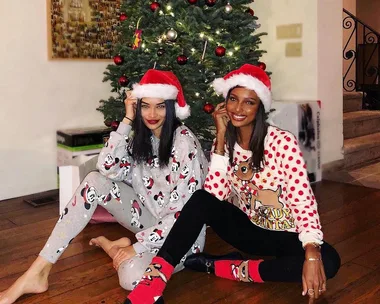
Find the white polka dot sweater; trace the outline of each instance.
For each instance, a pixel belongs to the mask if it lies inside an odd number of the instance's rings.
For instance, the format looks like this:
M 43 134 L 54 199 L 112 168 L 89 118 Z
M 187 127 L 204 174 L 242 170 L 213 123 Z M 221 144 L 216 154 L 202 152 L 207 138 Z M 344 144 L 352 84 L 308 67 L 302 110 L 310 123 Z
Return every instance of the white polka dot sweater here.
M 286 231 L 299 233 L 299 238 L 303 245 L 312 242 L 322 244 L 323 236 L 316 201 L 307 176 L 306 165 L 296 139 L 292 133 L 273 127 L 269 126 L 264 145 L 265 165 L 261 171 L 255 174 L 248 165 L 253 152 L 242 149 L 237 143 L 235 147 L 232 167 L 230 164 L 227 149 L 224 156 L 216 154 L 212 154 L 209 171 L 205 184 L 205 189 L 221 200 L 227 200 L 234 204 L 247 214 L 252 223 L 262 228 L 277 231 Z

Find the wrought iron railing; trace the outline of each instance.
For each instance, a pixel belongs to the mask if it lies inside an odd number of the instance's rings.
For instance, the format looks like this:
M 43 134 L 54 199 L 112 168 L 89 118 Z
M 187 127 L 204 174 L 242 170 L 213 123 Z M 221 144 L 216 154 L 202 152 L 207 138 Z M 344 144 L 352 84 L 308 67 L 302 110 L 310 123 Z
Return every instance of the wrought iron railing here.
M 368 91 L 380 91 L 380 34 L 348 11 L 344 9 L 343 24 L 344 37 L 348 37 L 344 43 L 343 54 L 344 63 L 343 80 L 343 87 L 346 92 L 360 91 L 364 93 L 364 97 Z

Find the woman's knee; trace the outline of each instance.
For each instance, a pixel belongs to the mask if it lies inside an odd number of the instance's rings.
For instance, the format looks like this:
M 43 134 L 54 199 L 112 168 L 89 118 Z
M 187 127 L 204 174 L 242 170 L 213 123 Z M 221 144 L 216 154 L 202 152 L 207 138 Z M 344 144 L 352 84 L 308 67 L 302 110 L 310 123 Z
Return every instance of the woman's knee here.
M 129 291 L 133 290 L 138 283 L 141 278 L 143 274 L 144 273 L 139 273 L 134 270 L 131 268 L 130 267 L 129 271 L 124 271 L 124 273 L 120 273 L 120 270 L 119 273 L 119 283 L 122 288 L 128 291 Z
M 339 255 L 337 251 L 332 246 L 328 244 L 324 244 L 326 248 L 325 249 L 323 253 L 323 261 L 326 277 L 328 279 L 330 279 L 334 277 L 337 273 L 339 269 L 341 264 L 341 260 Z
M 186 204 L 188 207 L 186 208 L 195 208 L 199 209 L 200 208 L 204 208 L 211 204 L 214 199 L 216 199 L 215 197 L 205 190 L 201 189 L 195 191 L 190 198 Z
M 92 171 L 90 172 L 89 172 L 83 180 L 83 181 L 87 182 L 91 182 L 90 183 L 98 180 L 104 176 L 98 171 Z
M 146 252 L 140 255 L 133 257 L 129 260 L 124 261 L 120 266 L 118 270 L 119 282 L 120 286 L 124 289 L 129 291 L 134 289 L 134 287 L 138 284 L 151 261 L 154 255 L 148 252 Z

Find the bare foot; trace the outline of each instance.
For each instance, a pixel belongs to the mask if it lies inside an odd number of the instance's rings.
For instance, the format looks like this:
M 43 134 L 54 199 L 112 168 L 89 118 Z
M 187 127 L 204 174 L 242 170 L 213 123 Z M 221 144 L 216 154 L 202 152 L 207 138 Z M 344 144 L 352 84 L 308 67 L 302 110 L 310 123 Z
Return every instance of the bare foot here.
M 40 293 L 45 292 L 48 288 L 48 275 L 51 267 L 47 269 L 37 272 L 30 270 L 26 272 L 19 278 L 16 281 L 12 286 L 0 294 L 0 304 L 10 304 L 15 302 L 18 298 L 24 294 L 33 293 Z
M 113 259 L 114 256 L 119 248 L 123 247 L 127 247 L 131 245 L 131 242 L 129 238 L 125 237 L 121 238 L 117 240 L 113 241 L 108 240 L 107 238 L 103 236 L 99 236 L 99 237 L 91 239 L 89 243 L 90 245 L 94 245 L 98 247 L 100 247 Z

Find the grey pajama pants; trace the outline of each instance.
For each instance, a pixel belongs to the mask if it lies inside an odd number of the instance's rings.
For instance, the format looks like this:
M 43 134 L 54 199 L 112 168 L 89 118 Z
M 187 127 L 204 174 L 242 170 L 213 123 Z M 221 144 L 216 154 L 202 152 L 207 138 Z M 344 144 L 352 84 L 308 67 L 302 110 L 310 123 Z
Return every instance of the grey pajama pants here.
M 157 223 L 156 218 L 141 204 L 136 195 L 133 188 L 122 182 L 113 182 L 102 175 L 98 172 L 91 172 L 85 178 L 60 216 L 57 223 L 44 247 L 40 253 L 40 256 L 52 263 L 56 262 L 70 243 L 86 226 L 91 219 L 96 208 L 99 204 L 112 214 L 121 225 L 134 233 L 152 226 Z M 118 270 L 119 281 L 122 288 L 130 291 L 138 283 L 155 254 L 148 251 L 137 255 L 121 264 Z M 183 269 L 183 261 L 175 269 L 176 272 Z M 141 212 L 133 212 L 136 208 L 140 208 Z

